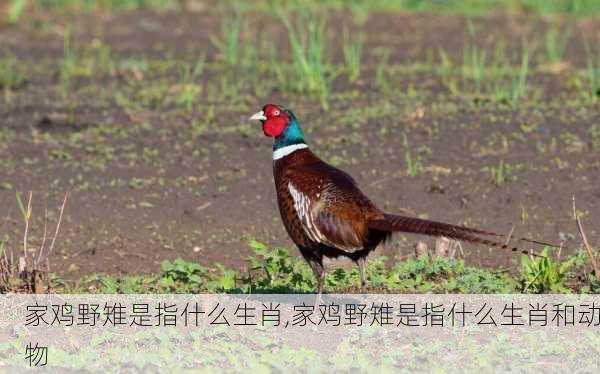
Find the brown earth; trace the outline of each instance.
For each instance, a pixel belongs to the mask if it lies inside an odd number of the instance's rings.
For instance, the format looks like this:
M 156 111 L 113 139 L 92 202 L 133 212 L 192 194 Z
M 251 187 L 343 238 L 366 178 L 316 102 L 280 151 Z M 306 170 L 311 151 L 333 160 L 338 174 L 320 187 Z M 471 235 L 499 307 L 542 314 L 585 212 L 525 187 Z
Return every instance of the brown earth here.
M 586 60 L 582 35 L 599 35 L 599 22 L 580 20 L 565 53 L 566 69 L 559 73 L 546 73 L 539 53 L 533 57 L 530 97 L 515 107 L 470 94 L 452 95 L 425 61 L 443 47 L 456 62 L 462 61 L 462 48 L 468 38 L 464 17 L 403 14 L 374 14 L 363 27 L 366 37 L 363 80 L 351 84 L 341 75 L 334 81 L 330 109 L 324 110 L 308 95 L 289 92 L 268 80 L 273 78 L 260 70 L 254 77 L 243 68 L 225 66 L 212 40 L 225 16 L 212 11 L 188 14 L 141 11 L 117 15 L 39 16 L 21 25 L 0 27 L 1 54 L 15 56 L 26 70 L 27 82 L 5 94 L 0 109 L 0 196 L 1 233 L 7 232 L 8 246 L 21 251 L 23 225 L 14 191 L 33 191 L 33 226 L 30 231 L 30 247 L 39 246 L 43 235 L 44 203 L 49 209 L 49 226 L 52 231 L 63 194 L 70 193 L 51 266 L 62 277 L 73 278 L 95 272 L 134 273 L 158 271 L 160 261 L 180 256 L 210 266 L 216 262 L 242 268 L 250 251 L 246 243 L 250 238 L 293 249 L 278 216 L 271 172 L 271 142 L 246 118 L 270 101 L 292 106 L 314 152 L 352 174 L 369 197 L 388 211 L 407 209 L 420 216 L 507 233 L 514 224 L 516 235 L 552 242 L 577 235 L 571 212 L 571 196 L 576 195 L 590 242 L 600 242 L 600 104 L 583 100 L 577 82 Z M 74 48 L 83 55 L 99 43 L 110 48 L 114 61 L 146 59 L 151 66 L 145 71 L 121 68 L 116 71 L 80 75 L 72 80 L 66 94 L 62 92 L 59 69 L 66 23 L 72 25 Z M 545 25 L 503 15 L 473 21 L 478 29 L 477 44 L 493 54 L 494 40 L 507 40 L 509 60 L 518 65 L 521 41 L 525 35 L 541 44 Z M 193 62 L 201 53 L 207 56 L 208 65 L 199 81 L 204 90 L 189 112 L 167 97 L 178 88 L 179 70 L 167 63 L 172 60 Z M 250 15 L 245 23 L 241 45 L 252 43 L 258 47 L 280 46 L 281 59 L 287 59 L 289 47 L 279 21 Z M 517 255 L 465 244 L 465 260 L 473 264 L 514 269 Z M 394 260 L 410 255 L 418 237 L 398 235 L 391 245 L 379 251 Z M 380 47 L 390 49 L 390 92 L 382 91 L 375 82 Z M 330 32 L 334 62 L 343 63 L 337 21 Z M 489 167 L 498 167 L 501 161 L 507 166 L 506 182 L 494 185 Z M 415 177 L 407 175 L 407 152 L 423 166 Z M 572 238 L 563 253 L 572 253 L 580 243 Z M 192 131 L 194 121 L 206 121 L 201 131 Z M 343 12 L 330 16 L 350 25 Z

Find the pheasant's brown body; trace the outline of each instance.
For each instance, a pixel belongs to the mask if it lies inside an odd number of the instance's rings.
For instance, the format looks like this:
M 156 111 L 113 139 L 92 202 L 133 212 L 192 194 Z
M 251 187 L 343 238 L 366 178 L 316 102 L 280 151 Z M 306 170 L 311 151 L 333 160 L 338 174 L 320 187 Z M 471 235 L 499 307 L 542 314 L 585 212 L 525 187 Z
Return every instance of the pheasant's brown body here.
M 274 177 L 280 213 L 286 230 L 317 277 L 320 291 L 322 290 L 324 274 L 323 257 L 335 258 L 341 256 L 349 258 L 358 264 L 361 276 L 361 283 L 364 288 L 366 282 L 364 265 L 366 257 L 383 241 L 389 238 L 393 232 L 399 231 L 438 236 L 442 236 L 516 250 L 518 249 L 480 237 L 480 235 L 501 236 L 499 234 L 412 217 L 388 214 L 377 208 L 373 202 L 361 192 L 353 178 L 345 172 L 322 161 L 307 148 L 294 152 L 273 162 Z
M 368 228 L 370 220 L 384 219 L 384 213 L 375 206 L 357 187 L 353 179 L 346 173 L 323 162 L 308 149 L 304 149 L 295 152 L 286 157 L 274 161 L 274 176 L 280 212 L 285 226 L 290 236 L 298 246 L 308 249 L 319 247 L 321 251 L 326 250 L 329 256 L 347 255 L 378 244 L 386 237 L 384 232 Z

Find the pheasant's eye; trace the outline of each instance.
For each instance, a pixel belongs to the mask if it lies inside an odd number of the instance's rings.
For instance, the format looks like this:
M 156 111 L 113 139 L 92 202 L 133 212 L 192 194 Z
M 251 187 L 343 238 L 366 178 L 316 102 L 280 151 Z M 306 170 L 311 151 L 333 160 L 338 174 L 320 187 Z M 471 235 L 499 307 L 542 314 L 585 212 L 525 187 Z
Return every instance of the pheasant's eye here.
M 274 116 L 279 116 L 280 115 L 280 111 L 279 110 L 275 110 L 273 113 Z

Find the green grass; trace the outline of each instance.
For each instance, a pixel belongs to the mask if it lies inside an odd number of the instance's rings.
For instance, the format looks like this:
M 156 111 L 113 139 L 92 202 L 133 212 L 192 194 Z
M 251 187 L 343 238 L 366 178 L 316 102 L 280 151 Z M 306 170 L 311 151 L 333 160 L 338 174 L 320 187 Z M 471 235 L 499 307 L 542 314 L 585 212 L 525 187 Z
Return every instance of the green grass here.
M 326 18 L 305 11 L 299 12 L 297 20 L 294 25 L 288 15 L 280 15 L 281 20 L 286 28 L 291 49 L 291 76 L 280 76 L 281 82 L 299 93 L 308 93 L 316 95 L 324 109 L 329 108 L 330 84 L 333 77 L 328 68 L 328 44 L 325 36 L 326 26 Z
M 24 12 L 27 5 L 27 0 L 10 0 L 7 17 L 7 21 L 11 24 L 16 24 L 20 20 L 22 15 Z
M 286 10 L 313 9 L 328 9 L 333 8 L 349 10 L 353 16 L 354 22 L 358 25 L 364 24 L 372 12 L 404 12 L 409 11 L 435 13 L 452 13 L 471 17 L 482 16 L 495 12 L 544 15 L 568 15 L 572 17 L 586 17 L 600 13 L 600 2 L 593 0 L 450 0 L 445 1 L 433 0 L 355 0 L 351 1 L 335 0 L 308 0 L 303 2 L 291 1 L 277 2 L 277 8 Z M 5 17 L 8 24 L 16 24 L 25 19 L 31 10 L 77 13 L 77 12 L 90 13 L 97 11 L 117 12 L 135 9 L 185 9 L 187 2 L 179 0 L 20 0 L 9 0 L 8 9 Z M 243 9 L 272 15 L 274 7 L 272 0 L 261 0 L 245 3 L 238 0 L 225 0 L 218 3 L 219 9 L 239 11 Z M 549 56 L 553 59 L 561 55 L 561 40 L 563 36 L 552 31 L 548 35 Z M 231 36 L 236 27 L 227 28 L 227 36 Z M 231 39 L 223 41 L 228 44 Z
M 173 261 L 162 261 L 160 273 L 152 275 L 128 275 L 121 277 L 99 274 L 87 276 L 74 283 L 54 278 L 54 289 L 61 293 L 187 293 L 210 292 L 241 293 L 313 293 L 315 288 L 315 281 L 312 272 L 304 260 L 282 248 L 270 248 L 264 244 L 253 240 L 249 243 L 253 253 L 247 260 L 246 270 L 236 271 L 215 263 L 211 268 L 178 258 Z M 567 279 L 575 279 L 574 269 L 586 265 L 586 256 L 583 251 L 562 261 L 552 258 L 547 249 L 542 253 L 548 257 L 534 259 L 523 255 L 521 274 L 517 276 L 501 271 L 495 271 L 467 266 L 462 260 L 446 257 L 428 257 L 412 258 L 390 264 L 386 257 L 381 256 L 369 259 L 367 269 L 368 287 L 371 292 L 422 293 L 467 293 L 574 292 L 564 284 Z M 352 268 L 334 268 L 327 273 L 326 288 L 329 292 L 358 292 L 360 283 L 358 269 Z M 588 279 L 581 285 L 580 292 L 594 292 L 600 285 L 595 277 L 588 275 Z
M 475 44 L 476 36 L 476 31 L 473 24 L 469 19 L 468 26 L 468 31 L 471 42 L 465 46 L 463 50 L 463 58 L 462 73 L 463 79 L 471 81 L 475 87 L 473 89 L 476 94 L 481 94 L 482 88 L 482 83 L 486 69 L 486 52 Z
M 459 93 L 459 88 L 456 80 L 454 76 L 454 66 L 450 58 L 446 52 L 440 48 L 439 53 L 440 62 L 435 70 L 440 77 L 443 84 L 453 96 Z
M 73 47 L 72 30 L 69 26 L 64 32 L 63 41 L 63 54 L 62 58 L 59 62 L 59 72 L 62 89 L 65 95 L 69 90 L 72 79 L 81 72 L 80 70 L 79 57 Z
M 454 63 L 445 50 L 439 50 L 439 63 L 431 68 L 438 76 L 446 89 L 453 95 L 466 96 L 473 95 L 502 103 L 506 103 L 515 106 L 519 105 L 529 92 L 530 62 L 530 52 L 526 44 L 521 49 L 521 60 L 519 66 L 512 66 L 506 57 L 506 43 L 501 40 L 495 44 L 494 53 L 489 55 L 486 51 L 475 44 L 475 34 L 474 27 L 469 27 L 471 41 L 465 44 L 462 51 L 462 64 L 458 65 Z
M 484 78 L 486 59 L 486 52 L 483 50 L 478 48 L 474 45 L 470 45 L 465 47 L 463 54 L 462 76 L 465 81 L 472 82 L 473 86 L 472 92 L 478 95 L 482 93 L 482 83 Z
M 358 25 L 364 23 L 369 13 L 376 11 L 407 11 L 449 13 L 453 13 L 471 16 L 478 16 L 487 14 L 494 11 L 500 11 L 512 13 L 522 13 L 527 12 L 541 15 L 558 14 L 571 14 L 577 16 L 589 16 L 600 12 L 600 4 L 595 0 L 498 0 L 494 1 L 486 0 L 448 0 L 444 1 L 434 0 L 354 0 L 350 2 L 342 0 L 308 0 L 303 2 L 291 1 L 276 2 L 280 8 L 294 9 L 323 7 L 328 8 L 350 8 Z M 12 17 L 19 19 L 26 2 L 40 9 L 48 9 L 91 12 L 98 10 L 110 10 L 114 11 L 141 8 L 148 8 L 163 9 L 169 7 L 179 7 L 184 3 L 179 0 L 44 0 L 37 1 L 16 0 L 10 0 Z M 253 1 L 251 5 L 237 0 L 224 0 L 218 5 L 223 8 L 246 9 L 268 13 L 273 11 L 273 2 L 266 0 Z
M 205 58 L 203 55 L 195 64 L 181 63 L 180 68 L 181 83 L 175 86 L 178 95 L 175 100 L 176 103 L 183 106 L 188 113 L 192 112 L 192 110 L 197 102 L 202 90 L 202 86 L 198 82 L 202 75 L 205 64 Z
M 24 71 L 17 59 L 13 56 L 7 56 L 0 59 L 0 89 L 2 89 L 7 93 L 20 87 L 24 84 L 26 80 Z
M 545 35 L 544 41 L 546 60 L 549 64 L 558 64 L 562 62 L 566 48 L 571 37 L 574 25 L 574 19 L 571 18 L 564 26 L 557 22 L 552 22 Z
M 586 82 L 587 90 L 586 94 L 586 98 L 593 102 L 600 99 L 600 52 L 594 53 L 591 49 L 588 43 L 586 41 L 585 45 L 586 59 L 586 69 L 583 75 L 584 75 Z
M 496 186 L 499 187 L 505 184 L 507 180 L 506 170 L 506 166 L 505 165 L 504 160 L 500 160 L 498 166 L 491 166 L 489 169 L 492 183 Z
M 233 66 L 237 64 L 240 60 L 240 48 L 239 41 L 242 22 L 242 17 L 237 11 L 233 17 L 223 17 L 224 21 L 222 25 L 220 37 L 212 36 L 211 37 L 212 42 L 217 48 L 221 57 L 226 64 Z
M 142 8 L 164 8 L 171 5 L 174 5 L 178 2 L 171 0 L 40 0 L 36 1 L 10 0 L 12 4 L 24 2 L 28 2 L 32 5 L 41 8 L 61 10 L 81 11 L 90 12 L 98 10 L 116 10 Z
M 523 292 L 540 293 L 563 293 L 571 291 L 563 284 L 568 273 L 576 264 L 584 262 L 581 255 L 571 257 L 562 262 L 553 259 L 550 255 L 549 248 L 545 248 L 541 254 L 544 257 L 533 258 L 523 255 L 521 261 L 522 270 L 521 287 Z
M 361 32 L 356 36 L 351 36 L 348 30 L 344 28 L 344 38 L 343 51 L 348 78 L 350 82 L 356 82 L 360 76 L 361 70 L 363 50 L 364 36 Z
M 403 134 L 404 157 L 406 165 L 406 170 L 408 175 L 415 178 L 418 174 L 422 167 L 420 162 L 417 158 L 413 156 L 406 134 Z
M 389 93 L 391 89 L 387 70 L 389 66 L 390 50 L 385 48 L 378 50 L 379 57 L 379 61 L 376 70 L 375 74 L 375 78 L 376 84 L 378 89 L 385 93 Z
M 509 94 L 507 95 L 509 99 L 511 104 L 515 105 L 523 98 L 527 95 L 528 89 L 529 61 L 529 51 L 525 46 L 522 53 L 520 69 L 517 74 L 512 77 L 510 86 L 509 87 Z
M 210 37 L 221 58 L 228 66 L 236 66 L 244 70 L 244 82 L 235 74 L 217 72 L 220 87 L 203 87 L 199 90 L 199 85 L 184 85 L 175 90 L 179 97 L 173 101 L 190 113 L 193 104 L 203 94 L 219 93 L 219 99 L 245 100 L 239 96 L 245 85 L 252 87 L 254 97 L 281 88 L 288 96 L 299 94 L 314 97 L 324 109 L 329 108 L 332 98 L 338 93 L 333 91 L 333 79 L 342 71 L 352 84 L 360 78 L 366 79 L 365 55 L 372 52 L 364 49 L 363 33 L 341 27 L 345 30 L 340 47 L 344 58 L 343 64 L 333 65 L 329 51 L 336 48 L 327 37 L 327 32 L 337 28 L 325 16 L 327 7 L 343 5 L 334 1 L 327 1 L 312 10 L 278 14 L 287 32 L 291 49 L 290 56 L 285 56 L 267 40 L 261 39 L 242 43 L 240 38 L 250 23 L 237 2 L 224 3 L 221 8 L 228 11 L 219 35 Z M 522 50 L 520 64 L 512 66 L 505 55 L 506 44 L 501 40 L 496 43 L 494 54 L 476 44 L 476 39 L 481 39 L 470 21 L 468 31 L 468 39 L 460 55 L 463 59 L 455 63 L 445 51 L 439 50 L 440 63 L 429 67 L 429 73 L 436 72 L 451 95 L 467 96 L 472 95 L 516 106 L 526 99 L 537 98 L 538 91 L 530 90 L 531 61 L 533 57 L 540 57 L 545 61 L 562 61 L 573 27 L 573 17 L 565 23 L 553 22 L 544 34 L 538 36 L 546 49 L 539 52 L 539 56 L 533 56 L 526 47 Z M 63 93 L 69 92 L 74 77 L 90 77 L 105 70 L 113 74 L 118 67 L 108 46 L 101 44 L 87 50 L 75 47 L 72 29 L 68 28 L 64 35 L 64 51 L 59 63 L 59 73 Z M 110 8 L 118 9 L 168 5 L 168 1 L 123 1 L 101 2 L 49 1 L 37 5 L 54 9 L 71 8 L 83 9 Z M 589 54 L 582 75 L 581 91 L 587 99 L 596 100 L 599 84 L 598 57 Z M 383 93 L 390 94 L 399 75 L 390 72 L 398 67 L 388 61 L 389 55 L 383 52 L 375 71 L 375 84 Z M 374 6 L 358 1 L 352 5 L 352 9 L 377 9 L 383 7 L 418 10 L 459 7 L 456 1 L 441 5 L 426 1 L 392 3 L 380 2 Z M 588 8 L 586 1 L 572 1 L 569 6 L 552 7 L 536 2 L 524 2 L 518 8 L 543 10 L 544 13 L 560 9 L 570 15 Z M 269 71 L 275 78 L 265 77 L 265 71 Z M 265 60 L 270 47 L 271 61 Z M 497 6 L 501 8 L 506 4 L 499 2 Z
M 587 133 L 589 136 L 591 140 L 592 149 L 596 151 L 600 150 L 600 123 L 597 123 L 592 125 L 588 128 Z

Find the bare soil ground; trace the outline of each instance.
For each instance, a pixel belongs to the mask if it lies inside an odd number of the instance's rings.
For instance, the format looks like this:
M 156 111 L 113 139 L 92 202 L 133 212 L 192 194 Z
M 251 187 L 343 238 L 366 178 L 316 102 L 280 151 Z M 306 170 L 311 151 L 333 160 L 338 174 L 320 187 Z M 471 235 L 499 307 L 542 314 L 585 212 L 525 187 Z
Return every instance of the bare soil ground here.
M 276 205 L 271 166 L 271 143 L 247 117 L 271 101 L 290 106 L 298 116 L 313 151 L 354 175 L 360 186 L 377 204 L 391 212 L 402 208 L 422 217 L 508 233 L 514 224 L 515 235 L 553 242 L 577 234 L 571 211 L 571 197 L 575 194 L 591 244 L 600 242 L 600 104 L 581 99 L 579 77 L 585 66 L 584 38 L 600 34 L 599 20 L 579 20 L 565 52 L 566 67 L 558 72 L 545 70 L 539 53 L 533 55 L 528 96 L 517 106 L 489 100 L 485 95 L 454 95 L 435 72 L 441 47 L 459 64 L 464 44 L 469 40 L 465 17 L 412 14 L 373 14 L 362 27 L 366 38 L 363 73 L 359 81 L 351 84 L 342 73 L 333 81 L 330 105 L 327 111 L 308 95 L 289 92 L 276 84 L 260 65 L 254 76 L 243 67 L 227 66 L 210 38 L 219 34 L 224 16 L 210 12 L 186 13 L 138 11 L 113 15 L 95 14 L 73 18 L 41 15 L 20 25 L 0 27 L 0 54 L 16 56 L 26 75 L 26 83 L 6 93 L 0 105 L 0 217 L 0 227 L 14 247 L 20 248 L 23 225 L 14 191 L 34 190 L 32 247 L 42 240 L 45 203 L 52 228 L 64 192 L 70 193 L 51 269 L 66 279 L 96 272 L 119 274 L 157 271 L 160 261 L 180 256 L 210 266 L 216 262 L 243 268 L 250 237 L 277 246 L 293 247 L 282 226 Z M 545 25 L 507 16 L 474 19 L 477 46 L 493 55 L 495 42 L 501 39 L 507 42 L 507 59 L 518 66 L 522 39 L 542 40 Z M 241 45 L 255 45 L 259 52 L 275 46 L 283 61 L 289 58 L 287 36 L 279 21 L 250 15 L 242 31 Z M 190 109 L 174 98 L 180 87 L 181 74 L 176 61 L 195 63 L 201 54 L 206 56 L 206 68 L 196 83 L 203 88 Z M 512 269 L 519 256 L 478 246 L 464 245 L 467 263 Z M 379 251 L 394 260 L 411 254 L 418 237 L 397 235 L 392 243 Z M 78 69 L 66 85 L 61 75 L 67 30 L 71 30 Z M 341 29 L 344 13 L 330 15 L 333 63 L 343 64 Z M 386 90 L 377 85 L 376 77 L 382 47 L 389 50 Z M 407 154 L 421 165 L 415 177 L 407 171 Z M 491 170 L 503 166 L 503 180 L 494 183 Z M 569 240 L 565 254 L 577 248 L 579 241 Z M 101 49 L 110 50 L 110 59 L 99 58 Z M 106 67 L 109 61 L 117 61 L 115 70 Z

